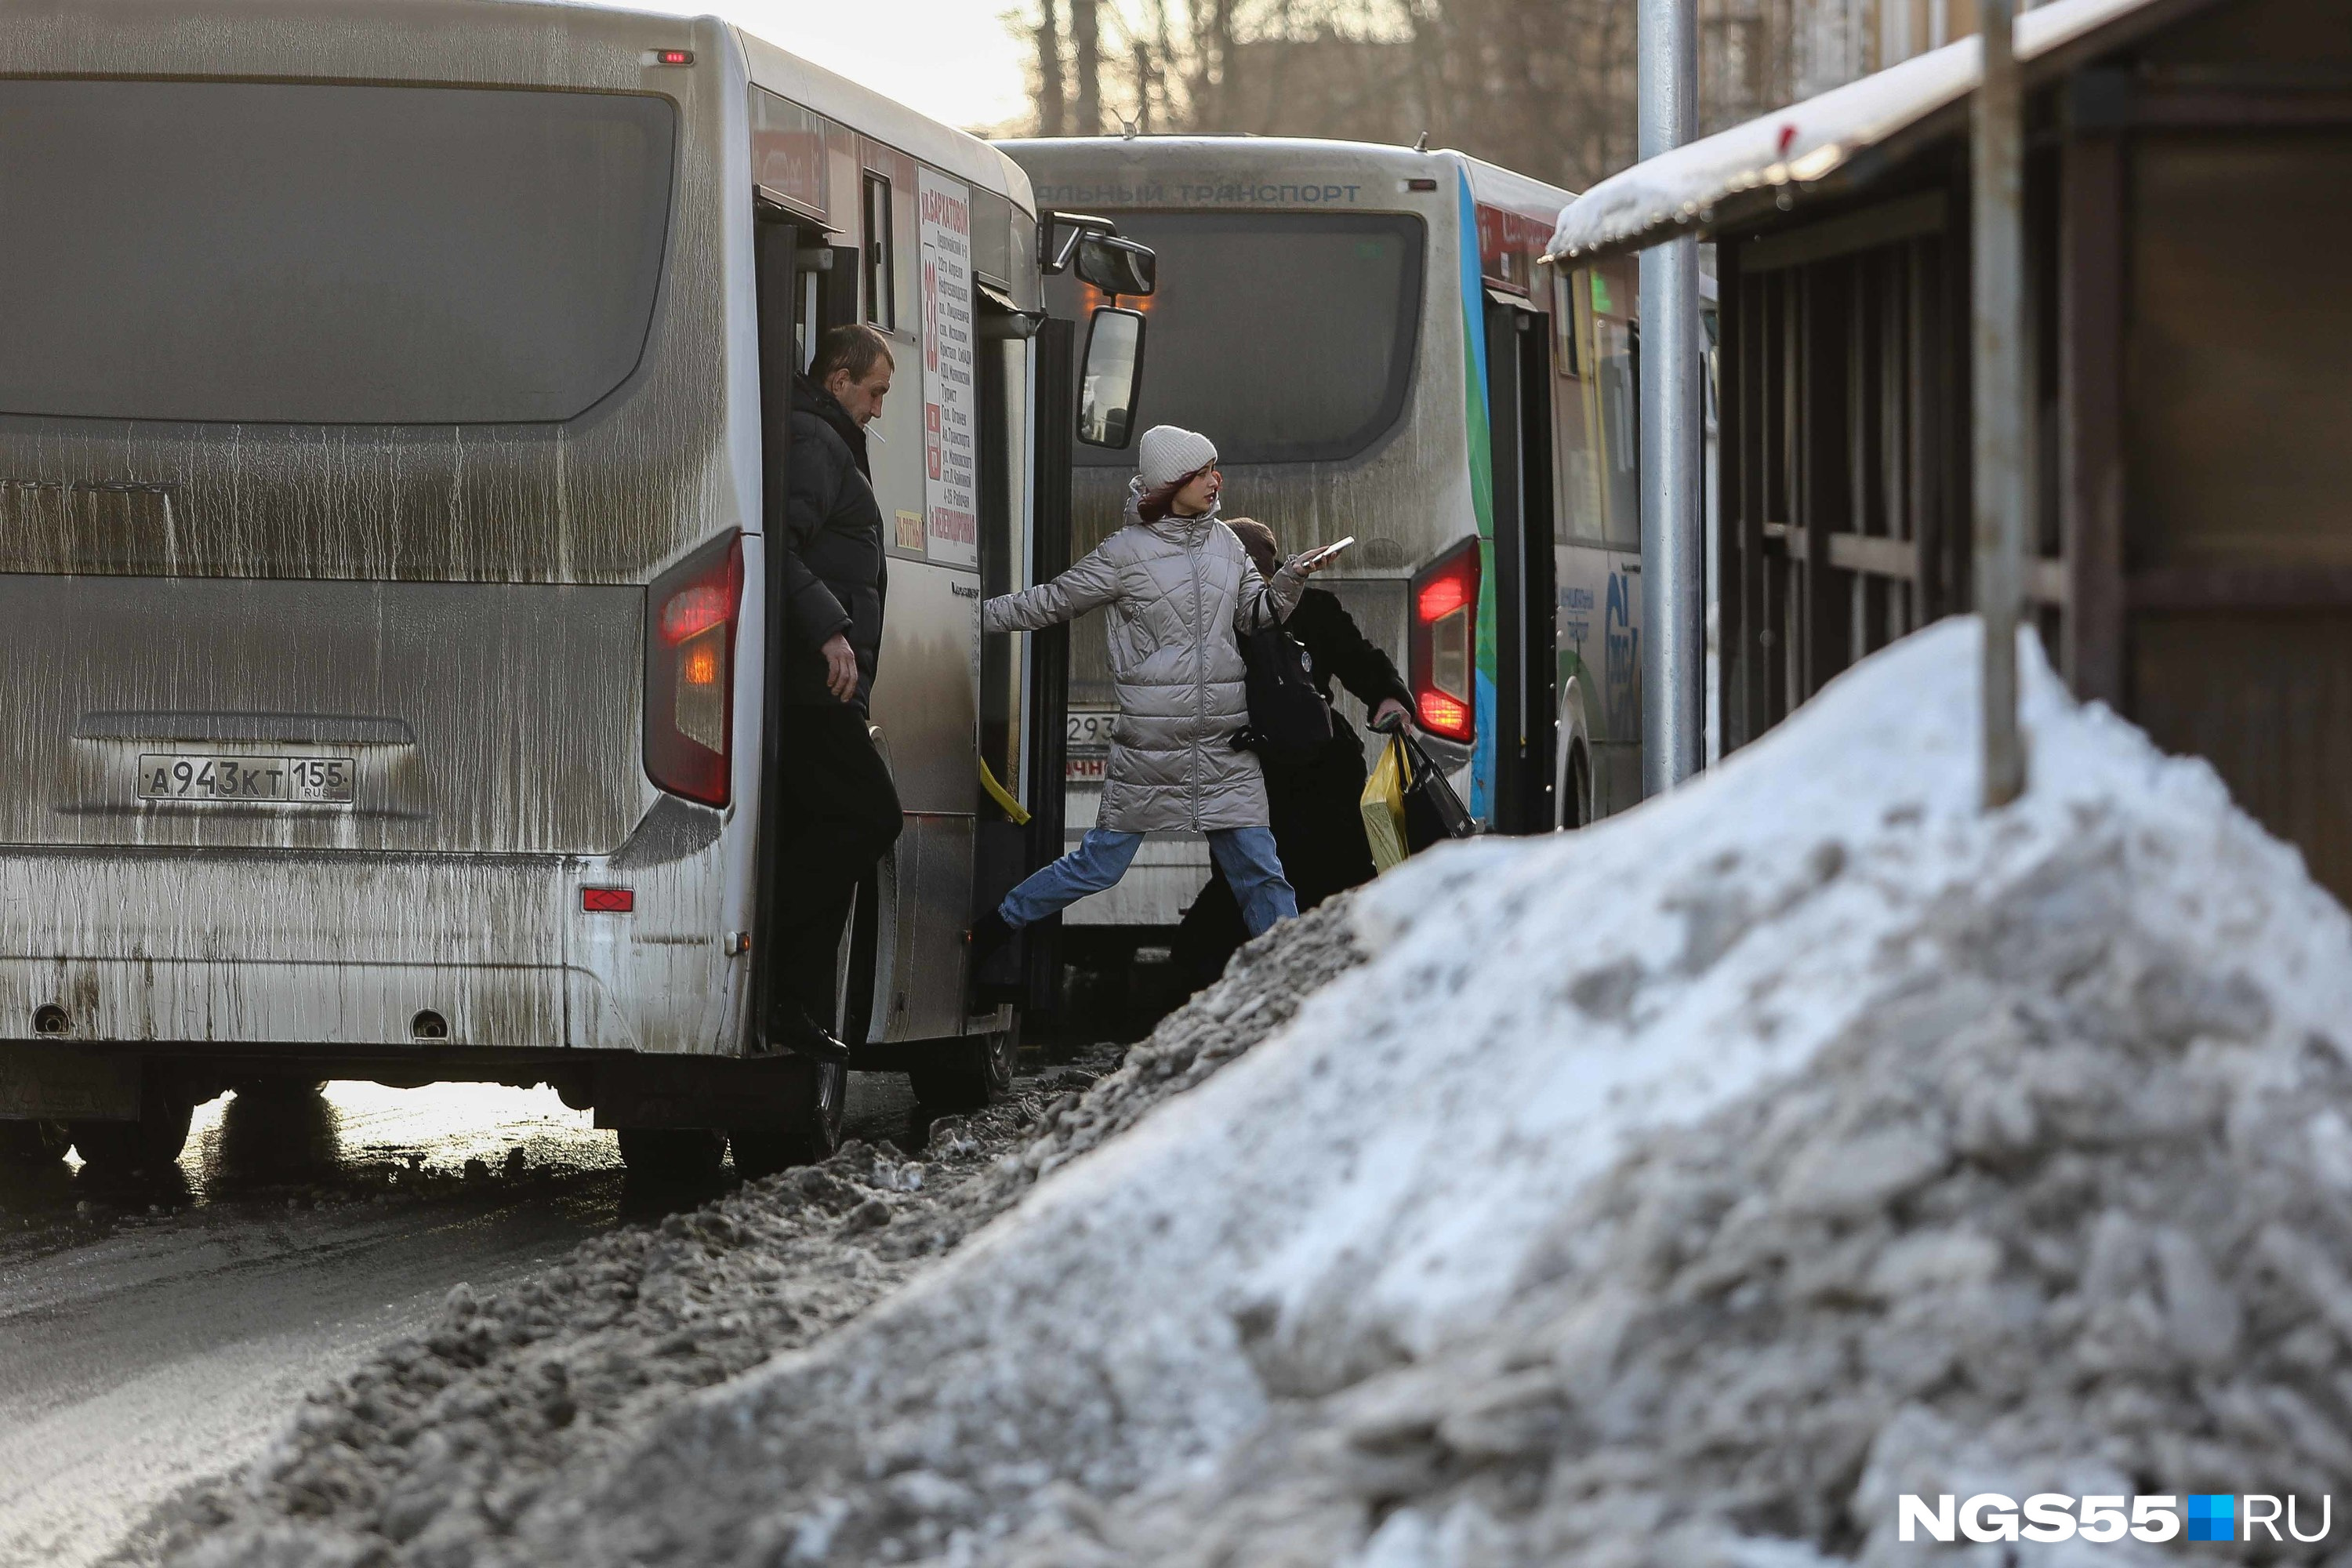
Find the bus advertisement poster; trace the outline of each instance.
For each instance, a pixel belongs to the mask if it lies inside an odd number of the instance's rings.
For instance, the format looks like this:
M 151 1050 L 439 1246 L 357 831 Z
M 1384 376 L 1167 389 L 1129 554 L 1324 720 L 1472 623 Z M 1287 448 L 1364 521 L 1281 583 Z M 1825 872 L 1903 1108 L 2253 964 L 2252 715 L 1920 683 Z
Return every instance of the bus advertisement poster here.
M 933 562 L 969 568 L 978 566 L 975 364 L 969 194 L 965 184 L 942 178 L 925 167 L 919 183 L 919 234 L 921 260 L 926 499 L 928 556 Z

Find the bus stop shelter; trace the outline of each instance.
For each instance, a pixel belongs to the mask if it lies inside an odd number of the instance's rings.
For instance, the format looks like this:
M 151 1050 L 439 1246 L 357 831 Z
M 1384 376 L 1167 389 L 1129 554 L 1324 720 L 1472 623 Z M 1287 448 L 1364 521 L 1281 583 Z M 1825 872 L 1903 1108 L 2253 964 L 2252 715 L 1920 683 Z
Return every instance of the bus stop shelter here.
M 2301 847 L 2320 881 L 2352 899 L 2352 31 L 2343 0 L 2058 0 L 2022 16 L 2015 36 L 2027 94 L 2026 269 L 2033 381 L 2033 517 L 2025 576 L 2030 615 L 2072 689 L 2125 712 L 2168 750 L 2208 757 L 2249 811 Z M 1969 141 L 1979 47 L 1973 37 L 1637 165 L 1599 184 L 1564 212 L 1549 252 L 1561 264 L 1623 252 L 1693 230 L 1718 245 L 1720 712 L 1726 751 L 1756 737 L 1853 661 L 1930 619 L 1969 607 Z

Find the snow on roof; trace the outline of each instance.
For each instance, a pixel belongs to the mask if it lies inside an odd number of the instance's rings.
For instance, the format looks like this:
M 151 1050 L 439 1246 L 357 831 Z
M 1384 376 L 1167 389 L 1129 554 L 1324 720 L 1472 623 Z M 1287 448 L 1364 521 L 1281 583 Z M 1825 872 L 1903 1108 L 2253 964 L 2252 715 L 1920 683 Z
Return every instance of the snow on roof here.
M 1981 68 L 1980 38 L 1971 37 L 1651 159 L 1601 182 L 1561 211 L 1547 258 L 1570 258 L 1643 247 L 1690 227 L 1711 229 L 1734 218 L 1727 205 L 1751 194 L 1756 202 L 1738 205 L 1745 213 L 1769 199 L 1785 207 L 1794 191 L 1830 180 L 1858 156 L 1962 103 L 1979 84 Z M 2043 62 L 2045 71 L 2095 34 L 2130 19 L 2150 23 L 2180 8 L 2159 0 L 2055 0 L 2021 16 L 2014 34 L 2021 62 Z

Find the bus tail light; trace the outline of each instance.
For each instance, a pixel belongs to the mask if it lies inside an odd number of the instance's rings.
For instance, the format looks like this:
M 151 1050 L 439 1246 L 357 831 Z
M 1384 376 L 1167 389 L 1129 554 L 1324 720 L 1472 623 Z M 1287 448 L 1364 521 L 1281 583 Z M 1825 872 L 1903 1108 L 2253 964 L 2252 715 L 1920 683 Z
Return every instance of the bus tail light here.
M 698 552 L 656 582 L 649 591 L 646 640 L 645 757 L 648 775 L 659 788 L 715 807 L 729 803 L 735 641 L 744 579 L 740 534 L 730 534 Z
M 1411 585 L 1412 607 L 1408 679 L 1413 693 L 1417 720 L 1423 730 L 1466 744 L 1475 739 L 1474 685 L 1475 627 L 1481 569 L 1479 542 L 1472 538 L 1446 553 L 1416 575 Z

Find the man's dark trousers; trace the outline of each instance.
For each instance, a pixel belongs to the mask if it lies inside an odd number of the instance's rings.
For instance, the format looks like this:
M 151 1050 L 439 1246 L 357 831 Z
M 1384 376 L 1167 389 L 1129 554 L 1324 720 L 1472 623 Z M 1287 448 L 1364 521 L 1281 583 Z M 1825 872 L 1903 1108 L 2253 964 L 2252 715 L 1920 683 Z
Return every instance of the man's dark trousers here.
M 780 885 L 782 929 L 773 948 L 782 994 L 798 1003 L 811 1021 L 830 1031 L 835 1023 L 835 983 L 841 936 L 856 886 L 898 837 L 902 826 L 901 806 L 887 770 L 871 741 L 865 713 L 854 704 L 792 706 L 783 710 L 783 830 L 778 837 L 783 875 Z

